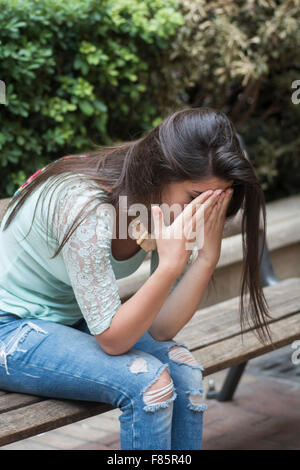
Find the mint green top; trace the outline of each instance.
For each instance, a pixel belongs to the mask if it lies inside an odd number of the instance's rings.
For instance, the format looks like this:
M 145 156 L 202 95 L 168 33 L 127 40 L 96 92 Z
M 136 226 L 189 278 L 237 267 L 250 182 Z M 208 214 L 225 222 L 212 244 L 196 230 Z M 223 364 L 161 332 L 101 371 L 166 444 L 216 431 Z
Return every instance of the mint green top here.
M 84 316 L 92 334 L 98 334 L 108 328 L 114 315 L 121 304 L 116 280 L 132 274 L 143 262 L 147 254 L 142 248 L 128 260 L 120 261 L 115 259 L 111 253 L 112 213 L 96 200 L 90 203 L 85 213 L 94 208 L 84 221 L 73 233 L 61 251 L 54 259 L 50 259 L 64 233 L 86 202 L 92 198 L 107 194 L 82 174 L 74 175 L 68 174 L 63 177 L 62 184 L 53 184 L 46 192 L 45 202 L 42 203 L 45 193 L 38 199 L 46 183 L 51 184 L 52 177 L 36 189 L 25 202 L 7 229 L 3 232 L 2 228 L 10 212 L 5 214 L 0 227 L 0 310 L 13 313 L 23 318 L 36 318 L 71 325 Z M 46 230 L 47 211 L 49 207 L 49 228 Z M 53 211 L 57 202 L 58 215 L 53 217 Z M 53 218 L 53 232 L 49 229 Z M 150 268 L 154 270 L 157 265 L 152 263 Z M 29 233 L 32 220 L 33 224 Z M 36 213 L 33 219 L 35 207 Z
M 34 190 L 17 213 L 6 230 L 1 230 L 12 208 L 4 215 L 0 225 L 0 311 L 13 313 L 22 318 L 36 318 L 71 325 L 84 317 L 92 334 L 99 334 L 109 327 L 113 317 L 121 305 L 118 289 L 117 280 L 136 272 L 148 253 L 141 249 L 127 260 L 119 261 L 113 257 L 111 250 L 114 217 L 110 206 L 99 200 L 99 196 L 106 197 L 107 193 L 84 175 L 68 173 L 58 177 L 52 177 Z M 66 232 L 87 201 L 89 205 L 82 215 L 88 214 L 82 223 L 71 235 L 58 255 L 50 260 Z M 158 264 L 158 250 L 152 250 L 150 274 L 154 272 Z M 172 291 L 184 273 L 185 269 L 173 285 Z

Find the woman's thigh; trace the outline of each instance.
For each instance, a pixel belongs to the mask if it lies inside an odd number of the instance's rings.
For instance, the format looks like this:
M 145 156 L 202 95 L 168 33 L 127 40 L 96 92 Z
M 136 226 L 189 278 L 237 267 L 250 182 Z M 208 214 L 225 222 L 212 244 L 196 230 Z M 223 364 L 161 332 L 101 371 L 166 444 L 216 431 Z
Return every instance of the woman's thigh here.
M 124 354 L 116 356 L 108 355 L 101 349 L 93 335 L 76 328 L 44 320 L 30 319 L 21 319 L 12 315 L 5 316 L 1 312 L 0 317 L 0 389 L 5 390 L 57 398 L 63 398 L 96 401 L 110 403 L 119 408 L 138 395 L 142 395 L 147 388 L 167 366 L 151 354 L 134 348 Z

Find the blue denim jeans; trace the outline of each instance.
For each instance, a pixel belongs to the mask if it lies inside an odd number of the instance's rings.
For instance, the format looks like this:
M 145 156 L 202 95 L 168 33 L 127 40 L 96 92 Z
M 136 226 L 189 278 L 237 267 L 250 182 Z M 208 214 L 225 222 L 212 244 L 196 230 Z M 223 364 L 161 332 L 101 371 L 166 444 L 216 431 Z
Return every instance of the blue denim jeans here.
M 123 413 L 119 416 L 121 449 L 125 450 L 153 449 L 166 450 L 179 449 L 200 450 L 202 442 L 203 411 L 208 407 L 203 401 L 202 372 L 203 368 L 195 359 L 184 344 L 171 341 L 157 341 L 147 331 L 127 353 L 114 356 L 104 352 L 89 331 L 84 318 L 72 326 L 36 319 L 22 319 L 10 313 L 0 311 L 0 390 L 24 393 L 54 398 L 74 399 L 109 403 L 120 409 Z M 169 384 L 155 388 L 154 384 L 165 369 L 169 372 Z

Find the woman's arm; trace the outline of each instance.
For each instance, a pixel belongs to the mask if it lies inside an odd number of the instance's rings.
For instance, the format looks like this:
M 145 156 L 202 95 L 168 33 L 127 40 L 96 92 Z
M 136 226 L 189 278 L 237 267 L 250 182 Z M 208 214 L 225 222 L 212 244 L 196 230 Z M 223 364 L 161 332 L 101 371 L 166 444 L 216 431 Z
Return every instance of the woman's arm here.
M 154 338 L 160 341 L 165 341 L 173 339 L 174 337 L 193 316 L 200 302 L 207 287 L 209 281 L 214 271 L 214 266 L 208 265 L 200 260 L 198 262 L 191 265 L 169 295 L 161 309 L 148 330 Z
M 107 353 L 113 355 L 119 355 L 127 352 L 150 327 L 165 301 L 172 286 L 179 273 L 175 271 L 159 265 L 157 268 L 140 289 L 117 310 L 111 322 L 110 327 L 100 334 L 95 336 L 100 346 Z
M 118 355 L 128 351 L 149 328 L 158 314 L 168 296 L 170 289 L 182 271 L 187 261 L 189 252 L 186 248 L 186 244 L 193 236 L 197 221 L 200 213 L 197 209 L 197 203 L 205 201 L 207 207 L 213 204 L 213 199 L 209 200 L 210 192 L 208 191 L 195 198 L 181 213 L 170 226 L 165 226 L 162 212 L 159 207 L 152 207 L 155 235 L 159 260 L 158 267 L 142 287 L 115 312 L 108 330 L 95 336 L 99 344 L 108 354 Z
M 197 259 L 188 269 L 172 291 L 154 321 L 149 330 L 153 336 L 162 340 L 169 340 L 173 338 L 191 318 L 194 314 L 199 304 L 220 257 L 222 236 L 228 204 L 232 195 L 232 190 L 229 189 L 220 195 L 218 202 L 214 206 L 210 206 L 206 212 L 204 227 L 204 243 L 203 247 L 199 252 Z M 151 269 L 155 263 L 155 257 L 154 262 Z

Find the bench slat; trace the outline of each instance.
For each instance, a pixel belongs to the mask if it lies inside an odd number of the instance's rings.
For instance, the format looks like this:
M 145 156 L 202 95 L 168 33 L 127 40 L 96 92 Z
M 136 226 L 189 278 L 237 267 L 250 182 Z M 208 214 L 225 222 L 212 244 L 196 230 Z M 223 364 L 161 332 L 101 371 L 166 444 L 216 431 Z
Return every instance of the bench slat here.
M 38 403 L 32 404 L 21 409 L 17 409 L 0 414 L 0 446 L 33 436 L 37 434 L 55 429 L 89 417 L 109 411 L 116 408 L 109 404 L 77 401 L 49 399 L 45 399 Z
M 23 407 L 30 404 L 39 402 L 43 400 L 44 400 L 44 398 L 27 394 L 15 393 L 7 393 L 0 396 L 0 414 L 11 410 Z
M 241 297 L 236 297 L 196 311 L 191 319 L 178 333 L 174 338 L 175 341 L 186 343 L 191 350 L 210 345 L 230 337 L 240 335 L 239 302 Z M 268 320 L 269 324 L 281 318 L 285 318 L 299 310 L 300 304 L 300 278 L 291 278 L 282 281 L 278 284 L 262 288 L 264 292 L 273 320 Z M 246 325 L 243 331 L 251 331 L 252 328 Z M 245 306 L 247 306 L 247 295 L 246 298 Z
M 218 343 L 193 351 L 194 356 L 200 364 L 204 366 L 203 377 L 249 360 L 253 358 L 290 344 L 295 340 L 300 339 L 300 310 L 298 313 L 286 318 L 274 322 L 270 325 L 273 341 L 273 345 L 263 345 L 257 338 L 252 331 L 245 333 L 242 340 L 241 336 L 235 336 L 231 338 L 223 340 Z M 291 356 L 293 351 L 291 348 Z

